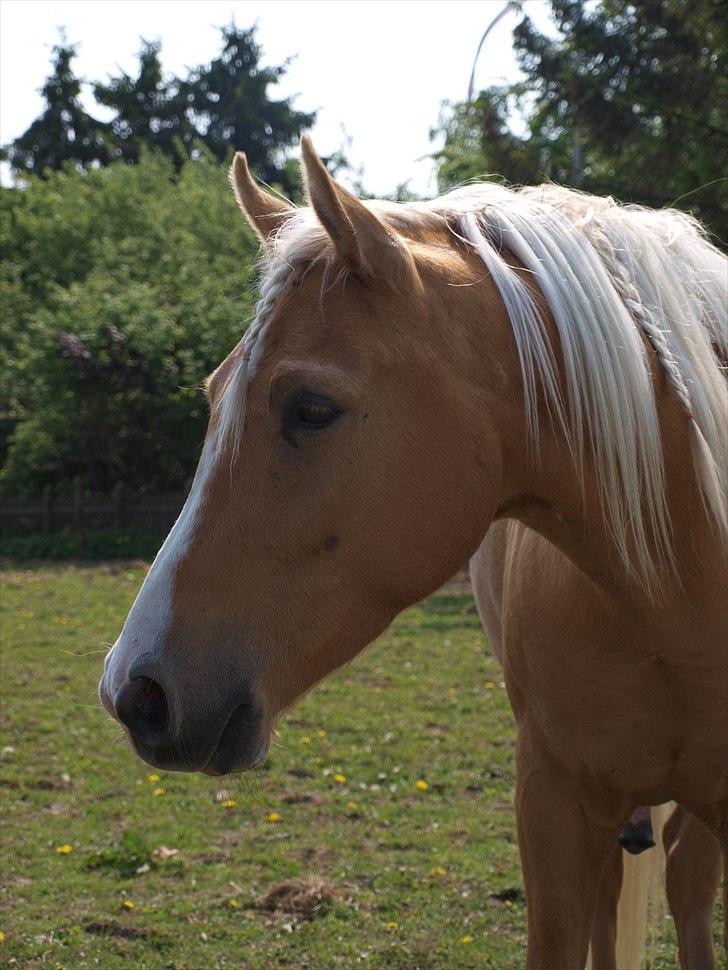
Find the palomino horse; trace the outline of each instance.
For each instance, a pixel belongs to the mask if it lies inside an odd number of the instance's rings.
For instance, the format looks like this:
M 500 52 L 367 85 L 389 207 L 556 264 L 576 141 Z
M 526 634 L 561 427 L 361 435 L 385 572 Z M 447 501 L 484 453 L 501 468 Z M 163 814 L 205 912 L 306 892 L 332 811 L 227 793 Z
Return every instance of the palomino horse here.
M 231 173 L 238 200 L 265 245 L 265 268 L 256 316 L 243 339 L 207 382 L 212 415 L 190 497 L 152 567 L 106 664 L 99 692 L 106 709 L 123 723 L 137 752 L 153 766 L 218 774 L 254 766 L 265 757 L 278 715 L 314 684 L 370 643 L 402 609 L 433 592 L 473 555 L 476 594 L 498 626 L 509 695 L 517 720 L 517 816 L 529 917 L 528 967 L 573 969 L 585 965 L 592 927 L 610 942 L 615 892 L 599 894 L 601 876 L 613 862 L 618 831 L 635 808 L 675 800 L 727 849 L 727 692 L 725 552 L 726 395 L 719 362 L 728 360 L 725 326 L 725 261 L 688 216 L 629 207 L 551 187 L 513 191 L 491 183 L 459 190 L 429 203 L 363 203 L 334 182 L 306 139 L 303 154 L 310 207 L 296 208 L 256 187 L 240 153 Z M 609 944 L 600 951 L 601 966 L 614 966 Z
M 681 966 L 695 970 L 710 970 L 714 967 L 712 937 L 712 912 L 722 867 L 719 841 L 699 820 L 679 806 L 674 809 L 667 805 L 657 810 L 658 824 L 655 834 L 665 852 L 653 851 L 648 858 L 631 858 L 623 854 L 618 845 L 626 846 L 632 856 L 654 846 L 652 821 L 649 808 L 642 806 L 633 811 L 620 833 L 619 844 L 613 846 L 602 871 L 591 939 L 592 967 L 640 968 L 644 955 L 648 903 L 659 912 L 659 882 L 665 869 L 668 902 L 677 927 Z M 501 521 L 492 525 L 485 540 L 471 561 L 471 576 L 480 615 L 497 659 L 504 664 L 503 608 L 506 554 L 509 546 L 509 533 L 522 528 L 516 521 Z M 542 825 L 549 828 L 551 820 L 543 819 Z

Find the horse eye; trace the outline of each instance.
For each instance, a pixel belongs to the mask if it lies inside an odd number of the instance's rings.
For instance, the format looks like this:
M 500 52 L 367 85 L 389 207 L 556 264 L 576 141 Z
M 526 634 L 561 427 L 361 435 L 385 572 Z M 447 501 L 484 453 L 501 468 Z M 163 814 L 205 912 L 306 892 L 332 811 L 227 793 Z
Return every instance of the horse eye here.
M 309 402 L 301 404 L 299 408 L 297 417 L 300 423 L 319 426 L 327 424 L 332 420 L 334 413 L 330 407 L 318 403 Z
M 307 392 L 299 392 L 289 398 L 285 403 L 283 411 L 283 428 L 284 432 L 298 431 L 311 432 L 319 431 L 331 425 L 341 413 L 340 409 L 331 401 L 325 397 Z

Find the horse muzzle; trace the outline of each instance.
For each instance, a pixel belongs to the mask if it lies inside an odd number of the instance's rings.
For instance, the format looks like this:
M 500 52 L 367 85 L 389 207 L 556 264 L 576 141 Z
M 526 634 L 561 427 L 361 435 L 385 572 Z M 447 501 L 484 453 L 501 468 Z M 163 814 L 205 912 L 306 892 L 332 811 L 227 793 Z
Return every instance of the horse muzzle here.
M 214 704 L 200 710 L 195 702 L 201 692 L 169 684 L 156 665 L 141 658 L 132 665 L 123 681 L 118 686 L 110 684 L 109 669 L 105 670 L 99 688 L 100 700 L 105 709 L 122 724 L 133 747 L 140 757 L 154 767 L 167 770 L 198 771 L 217 776 L 254 767 L 265 758 L 268 748 L 262 705 L 257 702 L 251 689 L 246 686 L 228 687 L 223 698 L 218 695 Z

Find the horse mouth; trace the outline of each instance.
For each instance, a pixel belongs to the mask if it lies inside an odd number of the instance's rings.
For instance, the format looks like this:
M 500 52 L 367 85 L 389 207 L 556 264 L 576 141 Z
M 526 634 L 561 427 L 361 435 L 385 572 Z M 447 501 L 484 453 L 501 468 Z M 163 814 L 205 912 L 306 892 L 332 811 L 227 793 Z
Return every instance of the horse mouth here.
M 165 770 L 187 772 L 199 772 L 215 777 L 253 769 L 262 763 L 268 755 L 269 741 L 265 736 L 264 721 L 258 706 L 251 703 L 241 703 L 233 710 L 219 735 L 205 738 L 206 731 L 199 735 L 190 730 L 190 725 L 182 723 L 175 737 L 166 743 L 150 745 L 124 726 L 125 733 L 136 754 L 150 766 Z M 102 705 L 115 720 L 119 720 L 106 690 L 101 688 L 99 692 Z
M 218 777 L 232 772 L 249 770 L 260 764 L 267 757 L 268 743 L 261 740 L 261 717 L 253 705 L 243 703 L 234 709 L 226 725 L 212 754 L 205 765 L 199 770 L 203 773 L 214 777 Z

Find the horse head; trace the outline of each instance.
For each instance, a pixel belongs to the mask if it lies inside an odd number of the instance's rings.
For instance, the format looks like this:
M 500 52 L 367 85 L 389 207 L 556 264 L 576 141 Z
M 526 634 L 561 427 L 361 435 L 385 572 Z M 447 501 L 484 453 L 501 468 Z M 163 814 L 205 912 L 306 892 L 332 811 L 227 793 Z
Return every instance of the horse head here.
M 264 274 L 256 317 L 244 337 L 206 382 L 211 415 L 200 461 L 186 505 L 153 564 L 105 666 L 99 694 L 106 709 L 124 725 L 136 751 L 152 765 L 217 774 L 252 766 L 264 759 L 278 715 L 331 670 L 343 664 L 380 634 L 403 608 L 433 591 L 465 562 L 480 542 L 503 496 L 504 449 L 519 447 L 512 416 L 524 413 L 517 358 L 504 306 L 476 255 L 455 240 L 442 219 L 422 215 L 421 225 L 398 222 L 396 206 L 368 206 L 335 182 L 305 139 L 304 160 L 309 207 L 296 209 L 255 185 L 242 154 L 236 156 L 231 176 L 237 199 L 264 245 Z M 486 304 L 490 365 L 451 321 L 481 317 Z

